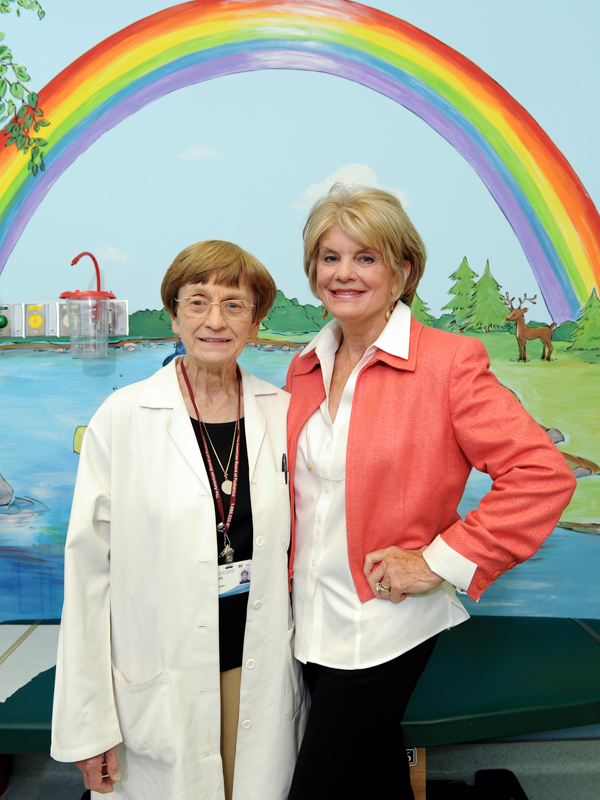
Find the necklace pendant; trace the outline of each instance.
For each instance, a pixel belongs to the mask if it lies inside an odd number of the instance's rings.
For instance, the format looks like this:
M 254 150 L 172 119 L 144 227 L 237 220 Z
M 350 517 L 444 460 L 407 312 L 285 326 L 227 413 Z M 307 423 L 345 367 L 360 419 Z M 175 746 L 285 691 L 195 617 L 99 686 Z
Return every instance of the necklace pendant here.
M 232 482 L 227 479 L 222 482 L 221 487 L 222 492 L 228 495 L 231 495 L 232 487 Z
M 225 558 L 226 563 L 232 563 L 234 556 L 234 549 L 227 543 L 224 548 L 219 555 L 221 558 Z

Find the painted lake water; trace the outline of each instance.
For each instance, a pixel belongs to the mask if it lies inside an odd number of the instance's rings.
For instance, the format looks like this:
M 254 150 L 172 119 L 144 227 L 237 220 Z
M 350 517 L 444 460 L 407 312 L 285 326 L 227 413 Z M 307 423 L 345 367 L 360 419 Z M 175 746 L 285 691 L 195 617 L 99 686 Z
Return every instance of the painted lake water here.
M 111 347 L 107 360 L 74 360 L 70 354 L 32 348 L 0 351 L 0 473 L 13 488 L 16 500 L 9 507 L 0 507 L 0 622 L 16 620 L 59 619 L 63 596 L 63 550 L 79 456 L 72 450 L 76 426 L 85 425 L 103 400 L 116 389 L 145 378 L 161 367 L 163 359 L 174 350 L 171 342 L 141 345 L 134 351 Z M 600 618 L 600 593 L 596 590 L 600 551 L 600 537 L 556 530 L 533 559 L 504 575 L 477 603 L 464 600 L 470 614 L 527 615 Z M 246 347 L 239 360 L 244 368 L 281 387 L 293 352 L 276 349 L 269 351 Z M 490 485 L 489 477 L 475 472 L 469 482 L 459 510 L 463 513 L 474 507 Z

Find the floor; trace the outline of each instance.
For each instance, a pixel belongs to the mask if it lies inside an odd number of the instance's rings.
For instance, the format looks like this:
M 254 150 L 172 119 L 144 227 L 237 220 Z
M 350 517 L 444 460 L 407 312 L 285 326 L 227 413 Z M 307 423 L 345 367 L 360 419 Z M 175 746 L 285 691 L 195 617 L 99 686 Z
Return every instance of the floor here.
M 85 789 L 81 773 L 74 764 L 59 764 L 43 754 L 13 755 L 12 769 L 6 792 L 1 796 L 3 800 L 80 800 Z
M 476 771 L 486 769 L 508 769 L 514 773 L 529 800 L 600 800 L 600 740 L 576 741 L 506 742 L 495 744 L 469 744 L 432 748 L 427 751 L 427 778 L 431 780 L 462 780 L 470 784 L 474 783 Z
M 427 751 L 427 777 L 431 780 L 461 780 L 473 785 L 476 771 L 483 769 L 509 769 L 516 775 L 529 800 L 600 800 L 600 740 L 585 741 L 523 742 L 491 744 L 477 744 L 432 748 Z M 55 763 L 46 755 L 20 755 L 13 758 L 12 772 L 7 789 L 1 800 L 81 800 L 84 789 L 80 772 L 74 765 Z

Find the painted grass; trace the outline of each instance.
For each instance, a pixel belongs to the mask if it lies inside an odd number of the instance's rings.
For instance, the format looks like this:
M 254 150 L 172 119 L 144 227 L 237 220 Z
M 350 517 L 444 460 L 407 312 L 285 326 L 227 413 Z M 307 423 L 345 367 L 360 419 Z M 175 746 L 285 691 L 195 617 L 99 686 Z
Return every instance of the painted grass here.
M 543 426 L 559 428 L 566 440 L 558 446 L 560 450 L 600 463 L 600 351 L 567 351 L 567 342 L 556 342 L 552 360 L 548 362 L 541 361 L 541 345 L 539 341 L 529 342 L 527 348 L 528 362 L 517 362 L 518 348 L 515 336 L 504 333 L 477 334 L 488 350 L 493 370 L 503 384 L 515 392 L 529 413 Z M 596 475 L 579 479 L 573 500 L 563 515 L 563 519 L 575 522 L 600 522 L 600 476 Z

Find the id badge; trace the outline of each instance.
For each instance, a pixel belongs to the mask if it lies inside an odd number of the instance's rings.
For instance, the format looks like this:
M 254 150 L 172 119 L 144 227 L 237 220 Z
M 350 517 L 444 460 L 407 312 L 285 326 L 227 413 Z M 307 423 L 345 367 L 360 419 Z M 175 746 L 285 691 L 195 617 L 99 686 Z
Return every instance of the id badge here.
M 218 570 L 218 574 L 219 598 L 249 592 L 251 580 L 251 570 L 252 560 L 247 560 L 234 563 L 219 565 Z

